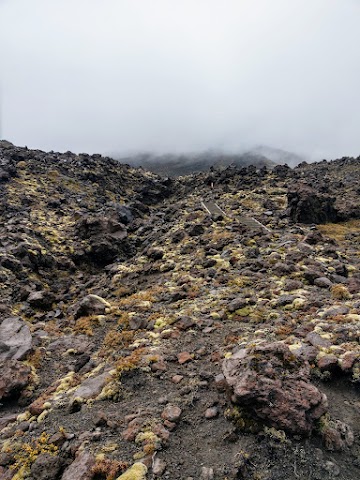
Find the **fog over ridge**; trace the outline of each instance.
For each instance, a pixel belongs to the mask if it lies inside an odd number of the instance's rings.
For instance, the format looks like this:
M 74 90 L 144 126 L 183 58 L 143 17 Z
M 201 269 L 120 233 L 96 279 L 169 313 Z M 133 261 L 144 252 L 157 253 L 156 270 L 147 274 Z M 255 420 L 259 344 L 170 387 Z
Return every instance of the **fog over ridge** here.
M 184 0 L 177 2 L 170 0 L 61 0 L 0 0 L 1 96 L 2 123 L 0 135 L 16 144 L 47 150 L 114 153 L 124 156 L 137 152 L 174 153 L 202 152 L 211 149 L 227 152 L 243 152 L 259 146 L 268 146 L 297 153 L 309 159 L 333 158 L 345 155 L 358 156 L 360 152 L 359 126 L 360 122 L 360 32 L 357 25 L 360 12 L 360 3 L 356 0 Z

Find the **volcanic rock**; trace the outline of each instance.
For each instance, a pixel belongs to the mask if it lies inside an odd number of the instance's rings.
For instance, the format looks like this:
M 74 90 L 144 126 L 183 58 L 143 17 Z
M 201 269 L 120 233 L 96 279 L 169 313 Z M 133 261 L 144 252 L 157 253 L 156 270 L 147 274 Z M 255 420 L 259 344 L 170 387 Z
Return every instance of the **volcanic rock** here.
M 47 453 L 39 455 L 34 462 L 31 467 L 31 472 L 32 476 L 38 480 L 53 480 L 57 478 L 60 471 L 62 467 L 62 459 L 58 456 L 51 455 Z
M 90 294 L 85 297 L 74 306 L 74 317 L 78 318 L 82 316 L 97 315 L 101 315 L 105 313 L 107 309 L 111 307 L 111 306 L 107 301 L 100 297 L 96 295 Z
M 313 189 L 304 185 L 288 192 L 288 210 L 290 219 L 294 222 L 309 224 L 317 224 L 329 222 L 336 222 L 338 218 L 338 214 L 334 205 L 335 203 L 335 198 L 324 195 L 321 195 Z
M 4 320 L 0 325 L 0 361 L 8 359 L 20 360 L 24 359 L 31 350 L 32 346 L 32 337 L 28 326 L 20 317 L 12 317 Z
M 27 366 L 16 360 L 13 359 L 11 360 L 0 361 L 0 400 L 8 398 L 14 396 L 19 395 L 24 388 L 29 384 L 31 377 L 31 369 Z
M 259 418 L 278 429 L 282 429 L 289 432 L 301 434 L 308 434 L 312 431 L 314 424 L 327 410 L 327 398 L 315 386 L 310 383 L 310 371 L 309 364 L 295 359 L 286 345 L 279 342 L 262 344 L 251 349 L 244 349 L 237 352 L 234 356 L 223 361 L 223 372 L 229 388 L 233 391 L 232 401 L 246 407 Z
M 92 466 L 96 463 L 92 455 L 89 452 L 85 451 L 80 453 L 72 463 L 65 471 L 60 480 L 92 480 L 93 474 L 91 471 Z

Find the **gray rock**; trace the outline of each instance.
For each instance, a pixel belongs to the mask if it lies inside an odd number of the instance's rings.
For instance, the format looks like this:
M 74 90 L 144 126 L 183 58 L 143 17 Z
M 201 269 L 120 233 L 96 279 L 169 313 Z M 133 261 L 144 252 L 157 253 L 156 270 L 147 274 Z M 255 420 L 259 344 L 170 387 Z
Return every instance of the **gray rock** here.
M 325 318 L 326 318 L 339 315 L 347 315 L 345 314 L 349 313 L 350 309 L 344 305 L 338 305 L 340 306 L 335 306 L 328 309 L 323 312 L 322 317 Z
M 209 467 L 202 467 L 201 469 L 200 480 L 213 480 L 214 478 L 214 472 L 213 468 Z
M 11 359 L 20 360 L 24 359 L 31 350 L 32 346 L 32 338 L 29 327 L 27 325 L 20 317 L 10 317 L 3 321 L 0 326 L 0 361 L 2 360 Z
M 321 288 L 329 288 L 333 285 L 331 281 L 328 278 L 324 277 L 319 277 L 314 280 L 314 285 L 315 285 Z
M 55 351 L 59 353 L 63 353 L 68 350 L 71 349 L 75 350 L 78 354 L 81 354 L 89 351 L 90 345 L 89 339 L 84 335 L 68 335 L 63 337 L 62 337 L 55 341 L 50 344 L 47 348 L 48 351 Z
M 328 348 L 333 344 L 327 339 L 322 337 L 317 333 L 313 331 L 313 332 L 308 333 L 305 339 L 306 341 L 315 347 L 323 347 Z
M 350 427 L 346 424 L 338 420 L 329 420 L 327 424 L 322 427 L 321 433 L 323 440 L 326 449 L 330 451 L 340 451 L 352 446 L 354 443 L 354 436 L 353 432 Z
M 153 474 L 156 476 L 161 476 L 165 471 L 167 465 L 166 462 L 158 457 L 156 457 L 153 462 L 152 471 L 153 469 Z
M 91 469 L 95 462 L 93 456 L 88 452 L 81 452 L 76 458 L 73 462 L 65 471 L 60 480 L 90 480 L 93 478 L 93 474 L 91 473 Z
M 83 399 L 87 399 L 94 398 L 100 394 L 104 386 L 110 381 L 111 377 L 107 371 L 99 375 L 88 378 L 77 388 L 73 394 L 73 400 L 79 397 Z

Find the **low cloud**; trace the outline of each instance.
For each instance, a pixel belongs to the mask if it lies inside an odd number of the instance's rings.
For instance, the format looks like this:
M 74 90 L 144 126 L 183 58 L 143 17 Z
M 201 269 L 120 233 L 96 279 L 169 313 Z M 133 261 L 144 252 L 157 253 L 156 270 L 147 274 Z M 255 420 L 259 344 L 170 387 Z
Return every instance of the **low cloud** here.
M 316 159 L 360 154 L 360 138 L 358 134 L 360 122 L 360 32 L 357 25 L 360 13 L 359 0 L 184 0 L 177 2 L 170 0 L 31 0 L 2 0 L 0 4 L 1 79 L 2 136 L 17 144 L 44 149 L 98 152 L 117 152 L 124 155 L 138 151 L 171 152 L 191 152 L 212 149 L 235 152 L 260 145 L 266 145 L 296 152 Z

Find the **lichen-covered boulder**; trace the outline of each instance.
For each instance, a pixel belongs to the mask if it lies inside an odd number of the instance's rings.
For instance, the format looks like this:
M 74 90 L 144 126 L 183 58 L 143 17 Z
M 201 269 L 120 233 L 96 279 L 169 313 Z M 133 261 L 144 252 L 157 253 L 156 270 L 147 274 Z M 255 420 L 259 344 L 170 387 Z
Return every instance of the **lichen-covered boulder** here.
M 308 434 L 312 431 L 314 424 L 327 410 L 327 398 L 310 381 L 310 368 L 308 363 L 295 357 L 284 343 L 278 342 L 261 344 L 249 349 L 242 349 L 230 358 L 223 361 L 223 373 L 233 402 L 247 408 L 255 417 L 276 428 L 296 434 Z

